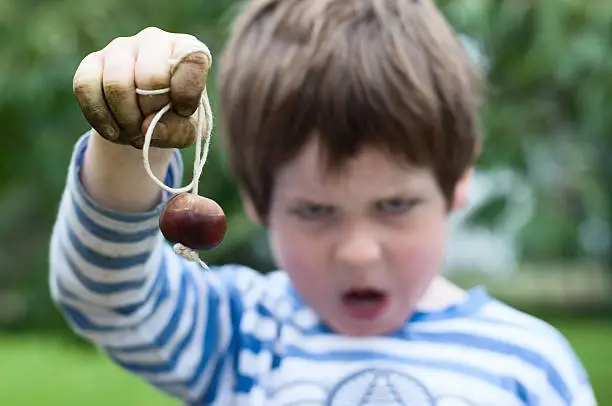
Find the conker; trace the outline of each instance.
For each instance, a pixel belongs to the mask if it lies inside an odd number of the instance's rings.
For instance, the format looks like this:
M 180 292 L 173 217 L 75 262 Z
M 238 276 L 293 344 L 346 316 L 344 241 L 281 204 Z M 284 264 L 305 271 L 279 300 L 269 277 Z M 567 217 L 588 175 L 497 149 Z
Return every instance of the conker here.
M 224 237 L 227 226 L 225 214 L 222 209 L 215 201 L 193 193 L 180 193 L 168 200 L 159 217 L 159 226 L 162 233 L 167 240 L 173 244 L 180 243 L 189 248 L 196 250 L 211 250 L 220 244 Z

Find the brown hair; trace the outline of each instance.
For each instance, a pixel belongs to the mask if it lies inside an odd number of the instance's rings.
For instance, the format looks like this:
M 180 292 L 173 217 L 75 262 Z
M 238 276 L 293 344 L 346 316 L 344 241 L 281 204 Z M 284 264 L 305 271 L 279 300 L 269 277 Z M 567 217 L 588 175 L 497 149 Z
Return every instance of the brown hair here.
M 221 61 L 220 86 L 220 110 L 231 168 L 261 217 L 267 218 L 276 173 L 285 163 L 294 157 L 313 136 L 319 137 L 330 169 L 339 167 L 366 145 L 383 148 L 404 162 L 431 167 L 448 202 L 452 199 L 455 184 L 472 163 L 478 150 L 477 106 L 479 97 L 477 76 L 464 49 L 431 0 L 250 0 L 236 22 Z

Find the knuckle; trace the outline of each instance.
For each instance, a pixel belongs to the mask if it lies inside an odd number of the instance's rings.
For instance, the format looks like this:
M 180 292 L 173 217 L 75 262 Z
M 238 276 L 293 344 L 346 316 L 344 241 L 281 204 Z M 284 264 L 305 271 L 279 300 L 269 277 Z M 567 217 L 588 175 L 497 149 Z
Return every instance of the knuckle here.
M 95 93 L 95 89 L 99 88 L 99 83 L 97 86 L 90 81 L 77 79 L 73 83 L 73 93 L 77 99 L 79 103 L 81 103 L 89 99 L 91 95 Z
M 140 36 L 157 36 L 166 32 L 158 27 L 150 26 L 141 30 L 137 35 Z
M 75 78 L 73 81 L 73 91 L 75 95 L 79 98 L 89 92 L 89 90 L 91 87 L 89 83 L 80 77 L 75 76 Z
M 118 78 L 109 78 L 104 81 L 104 82 L 103 86 L 105 90 L 114 91 L 122 91 L 126 86 L 124 82 Z
M 101 106 L 93 105 L 86 105 L 88 106 L 84 106 L 85 111 L 88 118 L 97 123 L 103 123 L 107 121 L 107 113 Z
M 191 34 L 184 33 L 180 36 L 185 40 L 191 42 L 198 43 L 200 42 L 198 38 L 195 36 Z
M 203 51 L 196 51 L 186 55 L 183 60 L 185 62 L 190 63 L 188 62 L 194 63 L 199 65 L 208 66 L 210 62 L 209 59 L 208 55 Z
M 95 70 L 98 64 L 97 61 L 99 57 L 99 52 L 93 52 L 84 57 L 77 67 L 73 76 L 73 84 L 81 83 L 87 80 L 89 75 Z
M 83 74 L 83 63 L 81 63 L 74 73 L 72 82 L 73 82 L 73 91 L 82 90 L 83 86 L 85 86 L 86 82 L 85 78 Z
M 154 90 L 166 88 L 169 86 L 170 79 L 170 75 L 162 72 L 156 73 L 148 73 L 139 78 L 136 78 L 136 82 L 139 87 L 149 90 Z
M 105 67 L 102 81 L 102 85 L 105 93 L 107 92 L 120 93 L 132 91 L 132 81 L 130 76 L 131 70 L 127 69 L 119 64 L 112 63 Z
M 111 40 L 105 48 L 105 50 L 120 48 L 124 47 L 124 46 L 132 40 L 128 37 L 121 36 L 123 37 L 117 37 Z
M 79 69 L 81 69 L 85 66 L 92 63 L 95 60 L 99 57 L 100 53 L 100 51 L 96 51 L 88 54 L 82 59 L 79 65 Z
M 112 40 L 102 51 L 105 65 L 110 62 L 116 64 L 118 63 L 125 64 L 128 59 L 128 57 L 134 55 L 137 44 L 136 40 L 134 38 L 126 37 L 117 37 Z
M 114 101 L 123 98 L 125 93 L 128 91 L 128 87 L 126 83 L 118 79 L 111 79 L 104 81 L 103 85 L 105 97 L 110 101 Z

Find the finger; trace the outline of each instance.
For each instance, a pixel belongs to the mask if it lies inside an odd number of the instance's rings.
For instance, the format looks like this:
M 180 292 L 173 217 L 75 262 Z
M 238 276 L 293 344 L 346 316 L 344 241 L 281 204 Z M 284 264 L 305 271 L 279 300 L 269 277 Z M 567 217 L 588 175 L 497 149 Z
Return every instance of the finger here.
M 135 84 L 138 89 L 147 90 L 156 90 L 170 87 L 171 68 L 169 62 L 172 50 L 172 42 L 170 37 L 164 32 L 158 29 L 152 28 L 148 28 L 139 33 L 140 38 L 137 58 L 135 68 Z M 137 98 L 141 113 L 145 117 L 158 111 L 170 101 L 169 91 L 168 94 L 148 95 L 138 95 Z
M 210 53 L 207 47 L 193 36 L 186 35 L 182 35 L 175 41 L 172 57 L 176 64 L 171 79 L 171 91 L 170 96 L 174 111 L 183 116 L 190 116 L 195 112 L 199 105 L 202 93 L 205 89 L 208 71 L 210 67 L 211 61 Z
M 111 42 L 104 51 L 103 88 L 107 104 L 120 128 L 130 137 L 138 136 L 140 130 L 142 119 L 135 92 L 134 73 L 134 64 L 136 57 L 136 53 L 135 40 L 128 38 L 118 38 Z
M 103 60 L 101 52 L 95 52 L 86 56 L 79 65 L 73 77 L 73 90 L 78 103 L 83 114 L 86 119 L 95 130 L 102 136 L 111 140 L 117 139 L 120 134 L 119 128 L 108 107 L 105 100 L 102 85 Z
M 186 118 L 179 115 L 173 111 L 168 111 L 156 124 L 152 134 L 152 138 L 151 145 L 156 147 L 167 148 L 184 148 L 193 145 L 196 138 L 197 126 L 197 122 L 195 118 Z M 155 115 L 150 115 L 143 120 L 142 131 L 145 135 Z M 141 141 L 140 149 L 144 144 L 144 135 Z

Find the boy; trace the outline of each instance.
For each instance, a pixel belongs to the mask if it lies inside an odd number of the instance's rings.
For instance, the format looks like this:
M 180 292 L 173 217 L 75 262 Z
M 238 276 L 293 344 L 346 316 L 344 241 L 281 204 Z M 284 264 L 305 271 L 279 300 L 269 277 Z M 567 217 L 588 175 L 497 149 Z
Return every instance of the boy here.
M 151 117 L 170 100 L 173 107 L 156 129 L 150 159 L 154 174 L 173 187 L 181 184 L 182 166 L 176 149 L 194 143 L 196 111 L 210 61 L 199 51 L 188 56 L 171 72 L 169 60 L 198 42 L 192 37 L 149 28 L 130 38 L 120 38 L 85 58 L 75 74 L 75 92 L 83 113 L 94 129 L 77 142 L 52 240 L 50 281 L 52 296 L 75 331 L 104 350 L 114 361 L 171 395 L 191 405 L 360 405 L 479 406 L 558 405 L 591 406 L 596 404 L 584 370 L 565 339 L 553 327 L 490 298 L 481 288 L 465 292 L 444 279 L 441 275 L 448 214 L 464 202 L 470 168 L 478 152 L 476 80 L 465 53 L 432 3 L 425 0 L 254 0 L 247 3 L 221 60 L 221 118 L 224 123 L 229 157 L 250 217 L 266 226 L 279 271 L 263 276 L 243 266 L 225 265 L 206 271 L 176 255 L 156 228 L 160 209 L 167 198 L 144 172 L 140 147 Z M 134 90 L 169 88 L 170 95 L 141 96 Z

